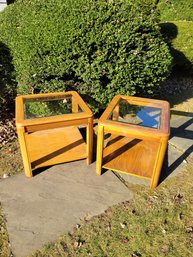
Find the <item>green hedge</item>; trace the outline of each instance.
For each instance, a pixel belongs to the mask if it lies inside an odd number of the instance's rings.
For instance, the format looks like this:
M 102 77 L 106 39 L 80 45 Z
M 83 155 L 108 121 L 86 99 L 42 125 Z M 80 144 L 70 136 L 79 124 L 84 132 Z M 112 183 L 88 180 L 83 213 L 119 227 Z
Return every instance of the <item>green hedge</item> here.
M 14 77 L 14 68 L 12 64 L 12 57 L 11 57 L 9 49 L 1 42 L 0 43 L 0 120 L 4 120 L 4 119 L 8 118 L 9 114 L 14 112 L 14 99 L 16 95 L 16 83 Z
M 171 62 L 171 56 L 168 47 L 161 36 L 154 4 L 146 4 L 153 1 L 135 1 L 107 0 L 53 0 L 19 0 L 8 7 L 0 14 L 0 41 L 4 42 L 10 49 L 12 54 L 18 82 L 18 93 L 27 93 L 50 92 L 68 90 L 75 90 L 82 94 L 93 109 L 104 108 L 114 95 L 118 94 L 137 95 L 150 92 L 155 88 L 167 77 Z

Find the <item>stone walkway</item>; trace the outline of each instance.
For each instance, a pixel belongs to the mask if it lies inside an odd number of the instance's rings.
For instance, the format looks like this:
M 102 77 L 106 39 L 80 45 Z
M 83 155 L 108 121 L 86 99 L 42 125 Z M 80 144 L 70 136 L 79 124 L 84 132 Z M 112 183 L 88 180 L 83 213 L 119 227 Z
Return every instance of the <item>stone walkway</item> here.
M 94 216 L 104 212 L 108 207 L 130 199 L 132 198 L 132 192 L 128 190 L 126 186 L 118 180 L 116 176 L 111 172 L 107 172 L 102 176 L 98 176 L 95 171 L 95 163 L 89 166 L 86 165 L 85 160 L 55 166 L 30 179 L 21 174 L 0 181 L 0 201 L 2 204 L 7 221 L 7 227 L 12 251 L 15 257 L 21 257 L 26 256 L 46 243 L 57 238 L 59 236 L 72 230 L 75 225 L 82 219 Z
M 82 220 L 99 214 L 109 207 L 118 203 L 132 199 L 133 193 L 125 185 L 122 181 L 125 180 L 127 183 L 147 185 L 147 181 L 142 179 L 137 178 L 119 173 L 122 179 L 120 180 L 113 172 L 109 171 L 100 176 L 96 175 L 95 170 L 95 162 L 88 167 L 84 160 L 75 162 L 54 166 L 36 176 L 31 179 L 26 178 L 23 173 L 0 181 L 0 201 L 2 204 L 7 221 L 7 227 L 13 254 L 17 257 L 22 257 L 26 256 L 50 241 L 57 239 L 57 237 L 72 230 L 74 226 Z M 193 114 L 174 111 L 171 123 L 171 137 L 160 181 L 160 183 L 170 175 L 175 175 L 184 170 L 187 161 L 192 161 L 193 139 Z

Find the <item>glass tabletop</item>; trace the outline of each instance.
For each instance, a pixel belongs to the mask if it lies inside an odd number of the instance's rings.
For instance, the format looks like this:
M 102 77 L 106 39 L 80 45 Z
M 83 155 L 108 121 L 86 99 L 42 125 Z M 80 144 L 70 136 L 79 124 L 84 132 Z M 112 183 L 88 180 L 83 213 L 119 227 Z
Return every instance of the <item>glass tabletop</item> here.
M 126 100 L 122 99 L 121 99 L 109 115 L 108 120 L 112 120 L 115 122 L 126 123 L 140 126 L 144 127 L 148 127 L 158 129 L 160 128 L 161 118 L 160 120 L 161 114 L 161 108 L 146 106 L 142 106 L 131 104 Z
M 59 96 L 53 96 L 41 98 L 24 99 L 24 119 L 30 119 L 46 117 L 61 115 L 68 114 L 84 112 L 80 106 L 77 102 L 73 95 L 68 95 L 66 96 L 57 97 Z

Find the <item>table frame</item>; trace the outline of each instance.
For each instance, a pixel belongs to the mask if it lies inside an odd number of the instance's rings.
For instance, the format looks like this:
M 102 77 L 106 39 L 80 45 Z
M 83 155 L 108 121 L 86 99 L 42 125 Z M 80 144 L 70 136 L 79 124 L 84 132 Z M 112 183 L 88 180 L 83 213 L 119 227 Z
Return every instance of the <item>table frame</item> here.
M 158 183 L 163 162 L 167 147 L 167 145 L 170 133 L 169 122 L 170 119 L 169 104 L 167 101 L 163 101 L 154 99 L 143 98 L 137 97 L 116 95 L 113 99 L 108 106 L 100 118 L 98 122 L 97 148 L 96 170 L 97 174 L 101 175 L 102 168 L 110 169 L 115 171 L 132 174 L 140 177 L 144 177 L 151 180 L 151 184 L 150 186 L 152 189 L 156 187 Z M 130 172 L 126 172 L 118 168 L 109 168 L 108 165 L 104 165 L 103 161 L 104 157 L 104 133 L 110 133 L 114 135 L 120 136 L 136 138 L 142 140 L 146 146 L 153 144 L 157 144 L 157 150 L 155 154 L 153 168 L 150 176 L 148 177 L 139 175 L 138 173 L 132 171 Z M 128 103 L 141 106 L 147 106 L 152 107 L 161 108 L 160 128 L 156 129 L 147 127 L 141 127 L 137 125 L 118 122 L 114 122 L 118 119 L 119 113 L 119 108 L 118 104 L 121 99 L 128 101 Z M 113 110 L 113 117 L 111 121 L 108 118 L 112 112 Z
M 72 128 L 71 134 L 73 138 L 73 129 L 80 125 L 86 125 L 86 153 L 79 152 L 79 159 L 86 158 L 87 165 L 91 164 L 92 160 L 93 138 L 93 113 L 85 103 L 78 93 L 74 91 L 69 91 L 67 92 L 63 92 L 42 94 L 22 95 L 16 97 L 16 125 L 18 137 L 25 171 L 27 177 L 33 177 L 32 169 L 45 166 L 44 163 L 38 166 L 32 167 L 32 156 L 35 151 L 38 151 L 38 149 L 31 149 L 30 145 L 27 141 L 33 142 L 33 138 L 37 140 L 37 134 L 41 139 L 41 134 L 53 132 L 52 138 L 58 142 L 62 140 L 62 137 L 60 140 L 61 133 L 66 133 L 69 140 L 69 134 Z M 67 96 L 72 96 L 72 113 L 68 114 L 59 115 L 40 118 L 28 119 L 24 119 L 24 100 L 37 99 L 35 98 L 42 99 L 52 97 L 64 98 Z M 67 153 L 67 160 L 60 159 L 58 163 L 55 159 L 55 161 L 48 162 L 52 165 L 63 162 L 76 160 L 76 156 L 69 156 Z M 56 149 L 56 143 L 52 142 L 50 146 L 54 152 Z M 78 112 L 78 105 L 82 108 L 83 112 Z M 65 129 L 66 127 L 70 127 L 70 129 Z M 81 136 L 78 135 L 79 141 Z M 74 142 L 72 141 L 72 147 Z M 77 129 L 75 132 L 77 133 Z

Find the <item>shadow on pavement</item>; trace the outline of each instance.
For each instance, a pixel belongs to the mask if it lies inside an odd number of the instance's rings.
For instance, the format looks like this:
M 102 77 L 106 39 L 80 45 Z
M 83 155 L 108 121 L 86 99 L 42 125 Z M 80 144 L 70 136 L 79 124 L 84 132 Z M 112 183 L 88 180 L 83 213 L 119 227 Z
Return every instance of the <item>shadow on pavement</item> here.
M 172 139 L 176 138 L 176 140 L 172 145 L 177 148 L 182 152 L 183 152 L 178 158 L 171 163 L 169 160 L 172 156 L 170 158 L 168 148 L 165 158 L 160 178 L 159 183 L 159 184 L 162 182 L 180 166 L 193 152 L 193 129 L 188 128 L 191 126 L 193 127 L 193 113 L 174 110 L 172 110 L 171 113 L 173 115 L 180 116 L 182 122 L 179 124 L 176 122 L 177 127 L 175 126 L 176 127 L 171 126 L 171 132 L 170 141 L 171 143 Z M 175 142 L 179 143 L 176 147 Z M 179 121 L 177 117 L 176 121 Z M 182 145 L 181 149 L 180 145 Z

